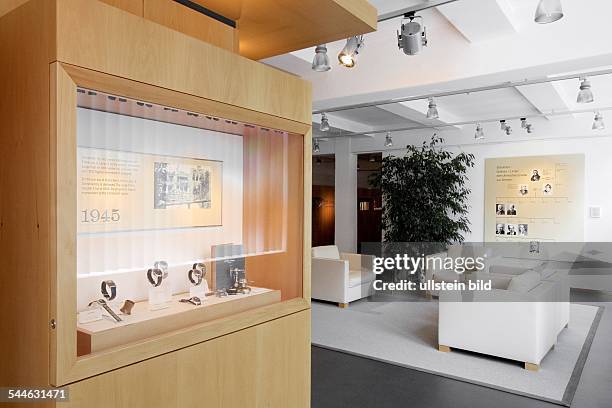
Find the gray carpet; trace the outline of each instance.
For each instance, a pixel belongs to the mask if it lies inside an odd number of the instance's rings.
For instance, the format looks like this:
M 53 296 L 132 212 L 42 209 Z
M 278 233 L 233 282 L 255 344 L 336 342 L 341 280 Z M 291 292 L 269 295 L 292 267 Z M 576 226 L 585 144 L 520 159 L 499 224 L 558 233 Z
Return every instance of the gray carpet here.
M 316 345 L 440 375 L 559 404 L 569 406 L 572 400 L 603 309 L 592 306 L 571 304 L 570 326 L 560 334 L 557 345 L 542 361 L 540 371 L 534 373 L 523 369 L 521 363 L 473 353 L 458 351 L 443 353 L 437 351 L 437 335 L 438 307 L 437 302 L 399 302 L 381 303 L 362 301 L 352 303 L 348 309 L 341 309 L 334 305 L 313 301 L 312 306 L 312 342 Z

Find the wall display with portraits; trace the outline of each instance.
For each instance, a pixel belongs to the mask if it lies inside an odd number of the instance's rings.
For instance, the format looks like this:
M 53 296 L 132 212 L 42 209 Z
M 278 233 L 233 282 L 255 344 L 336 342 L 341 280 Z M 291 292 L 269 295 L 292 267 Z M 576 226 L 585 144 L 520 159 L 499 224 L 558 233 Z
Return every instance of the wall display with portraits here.
M 569 242 L 583 241 L 584 232 L 584 179 L 585 175 L 584 154 L 562 155 L 498 158 L 485 159 L 485 241 L 490 242 L 494 241 L 515 240 Z

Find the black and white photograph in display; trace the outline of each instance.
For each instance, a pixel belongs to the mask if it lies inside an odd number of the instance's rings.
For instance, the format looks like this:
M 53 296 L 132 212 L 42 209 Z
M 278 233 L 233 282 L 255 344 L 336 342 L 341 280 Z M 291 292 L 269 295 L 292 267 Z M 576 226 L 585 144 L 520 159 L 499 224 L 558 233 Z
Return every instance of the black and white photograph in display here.
M 211 208 L 211 168 L 198 165 L 178 164 L 171 164 L 164 162 L 155 162 L 154 169 L 154 209 L 165 209 L 170 207 L 197 208 Z
M 515 224 L 507 224 L 506 227 L 506 235 L 512 236 L 516 236 L 517 234 L 517 225 Z
M 505 208 L 505 204 L 501 204 L 499 203 L 497 204 L 496 205 L 496 215 L 506 215 Z
M 506 215 L 511 216 L 515 216 L 517 215 L 517 211 L 516 204 L 510 203 L 506 205 Z
M 505 235 L 505 224 L 501 223 L 497 223 L 499 224 L 496 224 L 496 235 Z

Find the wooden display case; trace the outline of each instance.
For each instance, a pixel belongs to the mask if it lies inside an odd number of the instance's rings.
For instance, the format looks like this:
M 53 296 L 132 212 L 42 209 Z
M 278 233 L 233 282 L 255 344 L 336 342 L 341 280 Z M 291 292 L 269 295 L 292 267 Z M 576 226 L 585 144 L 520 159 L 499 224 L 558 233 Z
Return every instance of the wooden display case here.
M 154 10 L 132 6 L 138 2 L 83 0 L 15 0 L 12 8 L 0 9 L 0 71 L 2 96 L 0 102 L 3 128 L 0 170 L 3 194 L 0 199 L 0 250 L 3 262 L 0 296 L 4 334 L 0 341 L 3 363 L 0 367 L 0 386 L 68 386 L 71 399 L 61 407 L 197 407 L 245 407 L 249 406 L 306 407 L 310 405 L 310 292 L 311 86 L 298 78 L 236 55 L 238 33 L 205 21 L 207 32 L 193 33 L 202 20 L 181 20 L 187 27 L 166 16 L 151 17 Z M 131 331 L 125 341 L 108 343 L 99 349 L 90 340 L 88 352 L 77 353 L 77 178 L 76 174 L 78 89 L 87 89 L 252 125 L 259 129 L 277 130 L 287 135 L 282 146 L 286 201 L 282 209 L 288 222 L 282 225 L 283 249 L 245 259 L 249 277 L 266 290 L 253 305 L 225 307 L 230 302 L 210 302 L 206 319 L 197 317 L 199 310 L 188 310 L 185 318 L 161 331 L 157 322 Z M 243 205 L 242 240 L 246 247 L 257 241 L 260 230 L 280 228 L 272 215 L 279 210 L 276 167 L 271 166 L 280 147 L 257 131 L 243 131 L 243 201 L 257 204 L 258 211 Z M 53 401 L 39 406 L 56 406 Z

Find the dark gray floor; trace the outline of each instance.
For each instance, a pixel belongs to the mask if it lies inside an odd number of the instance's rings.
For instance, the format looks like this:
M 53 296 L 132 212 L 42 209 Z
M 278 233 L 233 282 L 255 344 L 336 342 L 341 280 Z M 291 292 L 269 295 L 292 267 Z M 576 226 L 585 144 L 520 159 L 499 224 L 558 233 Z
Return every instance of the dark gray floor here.
M 397 366 L 313 346 L 312 351 L 312 408 L 371 408 L 394 408 L 398 407 L 423 408 L 547 408 L 559 406 L 537 400 Z M 606 307 L 582 374 L 581 380 L 572 404 L 572 408 L 612 408 L 612 293 L 581 291 L 572 291 L 572 301 Z

